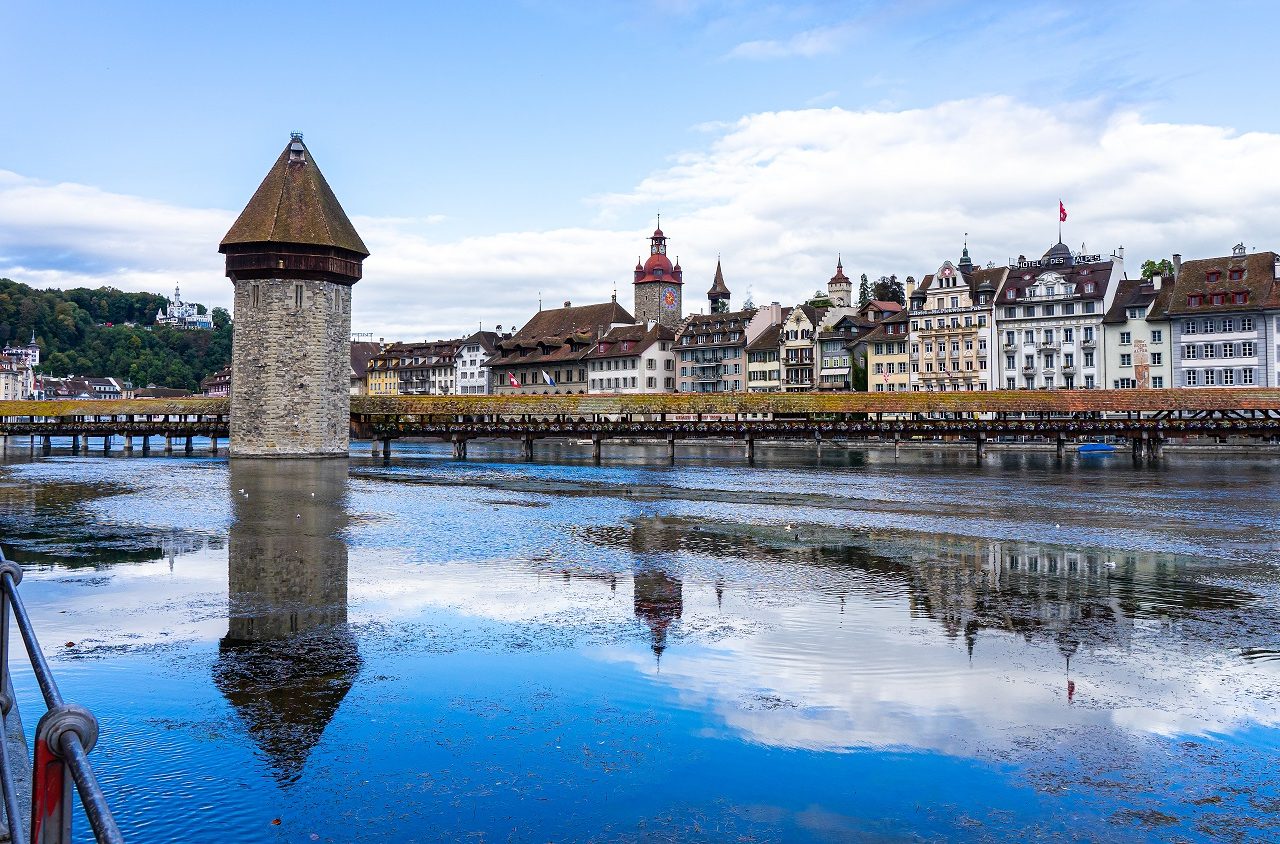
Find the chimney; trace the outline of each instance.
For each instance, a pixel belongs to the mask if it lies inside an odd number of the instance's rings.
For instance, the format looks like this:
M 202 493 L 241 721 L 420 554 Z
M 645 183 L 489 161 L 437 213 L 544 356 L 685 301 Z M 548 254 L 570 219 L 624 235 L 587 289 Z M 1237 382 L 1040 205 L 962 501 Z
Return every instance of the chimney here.
M 1280 256 L 1276 256 L 1274 264 L 1274 270 L 1273 275 L 1275 279 L 1280 280 Z
M 916 287 L 916 283 L 913 276 L 909 276 L 904 287 L 905 298 L 909 301 Z
M 563 304 L 564 307 L 567 308 L 571 307 L 571 303 L 570 300 L 565 300 Z
M 1180 253 L 1175 253 L 1172 255 L 1173 273 L 1173 282 L 1177 280 L 1180 274 L 1182 261 L 1182 257 Z
M 1153 274 L 1151 278 L 1151 283 L 1154 290 L 1158 291 L 1161 289 L 1162 285 L 1163 278 L 1161 274 Z

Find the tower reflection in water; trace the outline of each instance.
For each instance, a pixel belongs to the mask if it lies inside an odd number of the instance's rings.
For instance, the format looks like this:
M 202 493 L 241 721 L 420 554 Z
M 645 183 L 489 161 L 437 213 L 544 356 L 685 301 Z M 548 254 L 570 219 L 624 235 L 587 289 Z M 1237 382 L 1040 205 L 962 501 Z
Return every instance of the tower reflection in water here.
M 237 712 L 253 740 L 268 760 L 278 782 L 285 785 L 298 780 L 308 757 L 354 682 L 361 665 L 357 644 L 347 625 L 348 559 L 345 541 L 347 466 L 342 460 L 290 460 L 237 458 L 230 461 L 230 491 L 234 520 L 230 530 L 228 561 L 229 623 L 214 670 L 215 684 Z

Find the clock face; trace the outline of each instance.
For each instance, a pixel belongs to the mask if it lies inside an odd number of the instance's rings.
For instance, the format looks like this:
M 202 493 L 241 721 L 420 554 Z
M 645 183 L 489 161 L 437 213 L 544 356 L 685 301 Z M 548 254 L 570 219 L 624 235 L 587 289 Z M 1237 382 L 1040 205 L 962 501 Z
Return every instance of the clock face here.
M 675 310 L 677 306 L 678 300 L 677 293 L 673 287 L 667 287 L 662 290 L 661 301 L 663 308 L 670 310 Z
M 660 254 L 665 254 L 666 252 L 666 248 L 665 244 L 660 244 L 658 248 Z

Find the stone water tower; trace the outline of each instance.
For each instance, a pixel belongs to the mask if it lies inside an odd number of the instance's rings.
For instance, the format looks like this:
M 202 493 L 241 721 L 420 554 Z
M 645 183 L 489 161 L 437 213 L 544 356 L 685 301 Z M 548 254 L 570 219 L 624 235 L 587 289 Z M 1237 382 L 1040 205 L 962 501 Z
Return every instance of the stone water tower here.
M 362 277 L 362 261 L 369 253 L 307 149 L 300 134 L 296 132 L 218 248 L 226 257 L 226 274 L 234 284 L 233 345 L 230 433 L 231 456 L 315 457 L 348 455 L 351 286 Z

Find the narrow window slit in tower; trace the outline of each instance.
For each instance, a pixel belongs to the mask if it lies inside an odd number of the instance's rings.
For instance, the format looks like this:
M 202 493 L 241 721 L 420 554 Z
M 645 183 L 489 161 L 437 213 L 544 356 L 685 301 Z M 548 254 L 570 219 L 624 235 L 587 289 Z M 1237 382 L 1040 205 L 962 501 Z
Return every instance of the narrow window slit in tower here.
M 252 308 L 257 309 L 259 306 L 259 284 L 253 284 L 251 290 L 251 304 Z
M 295 309 L 300 310 L 302 309 L 303 299 L 303 286 L 299 284 L 295 286 Z

